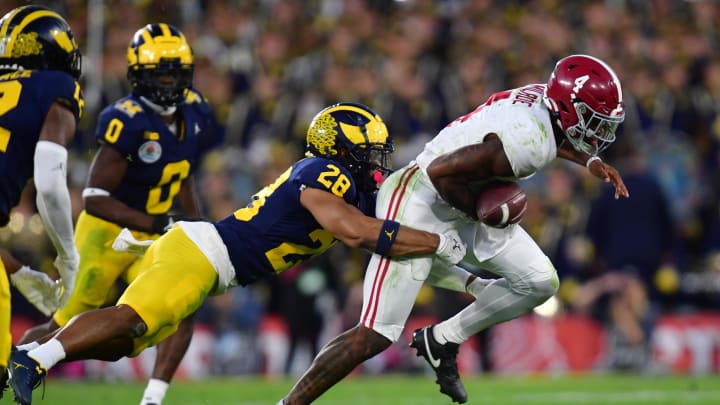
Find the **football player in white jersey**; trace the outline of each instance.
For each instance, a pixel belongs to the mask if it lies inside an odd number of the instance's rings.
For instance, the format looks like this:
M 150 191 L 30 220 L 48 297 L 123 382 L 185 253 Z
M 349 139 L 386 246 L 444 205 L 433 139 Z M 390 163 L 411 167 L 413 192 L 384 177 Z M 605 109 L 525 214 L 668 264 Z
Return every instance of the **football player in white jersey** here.
M 586 166 L 593 175 L 615 186 L 615 199 L 630 196 L 618 171 L 602 161 L 598 154 L 615 140 L 615 131 L 624 118 L 622 86 L 614 71 L 603 61 L 587 55 L 573 55 L 559 60 L 547 84 L 532 84 L 495 94 L 473 111 L 453 121 L 428 143 L 415 160 L 389 177 L 383 184 L 378 195 L 376 215 L 427 231 L 442 233 L 450 229 L 457 230 L 469 247 L 462 264 L 487 270 L 498 275 L 499 279 L 483 280 L 457 266 L 447 267 L 431 257 L 395 258 L 374 254 L 368 265 L 364 282 L 364 302 L 359 324 L 329 342 L 318 355 L 310 367 L 280 404 L 293 405 L 310 403 L 364 361 L 383 351 L 399 338 L 423 282 L 472 294 L 476 300 L 451 318 L 432 326 L 416 330 L 411 344 L 435 371 L 440 390 L 455 402 L 466 403 L 467 394 L 458 373 L 456 358 L 459 344 L 489 326 L 518 317 L 545 301 L 555 293 L 560 282 L 552 262 L 522 227 L 516 224 L 500 229 L 487 226 L 478 221 L 475 211 L 476 193 L 473 186 L 494 179 L 517 180 L 531 175 L 558 157 Z

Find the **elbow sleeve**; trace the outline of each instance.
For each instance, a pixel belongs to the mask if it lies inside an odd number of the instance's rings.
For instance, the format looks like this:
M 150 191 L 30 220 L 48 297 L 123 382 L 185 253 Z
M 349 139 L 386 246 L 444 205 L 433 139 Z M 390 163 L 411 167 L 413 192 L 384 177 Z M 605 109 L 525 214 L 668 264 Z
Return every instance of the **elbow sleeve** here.
M 66 175 L 67 159 L 67 150 L 62 146 L 53 142 L 41 140 L 37 142 L 34 158 L 34 181 L 37 192 L 36 202 L 39 212 L 49 236 L 60 256 L 64 258 L 73 258 L 77 257 L 74 245 L 74 238 L 70 196 L 68 191 Z

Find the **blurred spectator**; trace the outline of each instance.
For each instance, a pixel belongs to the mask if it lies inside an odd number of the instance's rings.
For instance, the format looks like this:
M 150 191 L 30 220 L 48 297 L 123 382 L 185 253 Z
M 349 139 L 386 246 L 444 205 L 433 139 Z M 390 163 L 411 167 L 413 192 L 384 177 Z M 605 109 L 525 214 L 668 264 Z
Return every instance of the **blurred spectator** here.
M 337 284 L 337 275 L 340 269 L 336 269 L 328 255 L 316 258 L 304 264 L 289 270 L 275 279 L 270 280 L 271 294 L 272 299 L 268 304 L 268 311 L 280 314 L 286 320 L 288 327 L 289 350 L 285 365 L 285 373 L 296 375 L 306 369 L 310 361 L 317 353 L 320 346 L 320 337 L 326 325 L 332 318 L 331 314 L 337 312 L 337 299 L 335 291 L 339 291 Z
M 263 360 L 260 356 L 257 343 L 258 332 L 261 319 L 264 314 L 264 303 L 258 292 L 262 288 L 255 286 L 247 288 L 236 289 L 226 294 L 210 298 L 197 314 L 197 322 L 213 331 L 216 337 L 212 352 L 213 358 L 211 363 L 215 374 L 222 375 L 243 375 L 257 373 L 261 368 Z
M 633 139 L 620 144 L 625 146 L 621 161 L 624 165 L 621 169 L 626 184 L 631 193 L 631 199 L 615 200 L 612 189 L 607 188 L 593 201 L 587 224 L 587 235 L 594 248 L 595 258 L 591 266 L 584 272 L 578 274 L 580 285 L 569 298 L 572 309 L 596 316 L 608 326 L 610 336 L 609 349 L 609 366 L 613 368 L 643 370 L 648 359 L 649 340 L 653 321 L 661 307 L 669 303 L 663 294 L 676 292 L 663 285 L 655 285 L 657 272 L 676 268 L 674 253 L 676 241 L 674 225 L 667 201 L 658 183 L 647 169 L 645 159 L 635 147 Z

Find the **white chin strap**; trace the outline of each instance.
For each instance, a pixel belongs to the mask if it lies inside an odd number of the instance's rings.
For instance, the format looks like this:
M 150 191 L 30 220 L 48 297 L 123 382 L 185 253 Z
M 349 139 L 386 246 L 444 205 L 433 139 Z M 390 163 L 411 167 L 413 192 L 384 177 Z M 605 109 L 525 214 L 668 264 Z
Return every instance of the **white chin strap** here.
M 141 100 L 145 103 L 155 112 L 163 116 L 167 116 L 171 115 L 175 113 L 177 108 L 176 106 L 161 106 L 151 101 L 144 96 L 140 96 Z

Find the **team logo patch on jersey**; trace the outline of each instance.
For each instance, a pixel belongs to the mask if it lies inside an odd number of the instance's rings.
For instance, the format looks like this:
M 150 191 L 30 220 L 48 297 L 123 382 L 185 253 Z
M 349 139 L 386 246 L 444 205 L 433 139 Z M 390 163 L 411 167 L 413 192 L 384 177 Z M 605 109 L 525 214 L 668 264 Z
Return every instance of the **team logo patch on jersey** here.
M 131 100 L 126 100 L 121 103 L 116 103 L 114 107 L 123 112 L 132 118 L 136 114 L 143 111 L 143 108 L 138 104 Z
M 159 142 L 155 141 L 147 141 L 141 145 L 138 151 L 138 155 L 141 161 L 148 163 L 153 163 L 159 160 L 162 154 L 162 148 Z

